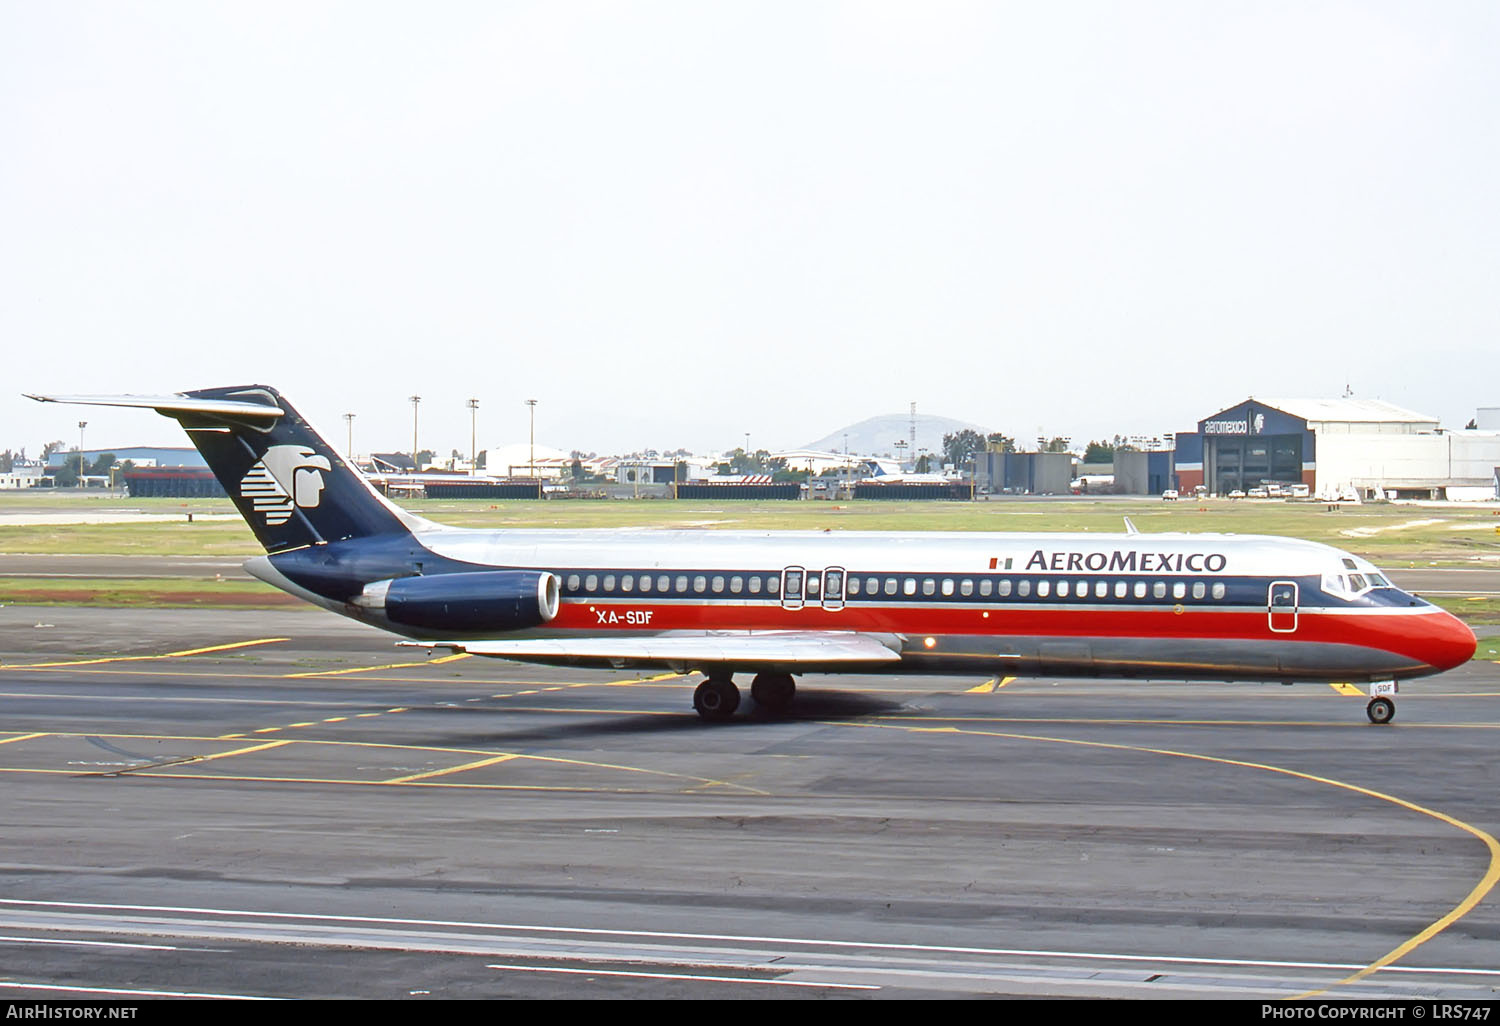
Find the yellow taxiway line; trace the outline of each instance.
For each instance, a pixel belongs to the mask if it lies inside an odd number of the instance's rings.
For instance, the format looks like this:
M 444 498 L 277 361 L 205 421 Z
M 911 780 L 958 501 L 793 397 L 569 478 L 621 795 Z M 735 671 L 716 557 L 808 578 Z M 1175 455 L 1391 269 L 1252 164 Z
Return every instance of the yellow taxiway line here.
M 0 664 L 0 670 L 70 667 L 110 663 L 178 658 L 289 641 L 288 637 L 256 639 L 166 653 L 147 655 L 107 657 L 93 659 L 24 664 Z
M 402 668 L 408 668 L 442 664 L 472 657 L 469 653 L 457 653 L 433 659 L 411 662 L 404 662 L 364 667 L 358 667 L 334 670 L 310 671 L 283 675 L 283 679 L 318 678 Z
M 1429 817 L 1468 833 L 1483 843 L 1489 851 L 1489 864 L 1481 879 L 1455 907 L 1418 933 L 1360 970 L 1324 988 L 1294 995 L 1294 999 L 1315 997 L 1334 987 L 1355 983 L 1390 965 L 1445 930 L 1471 911 L 1500 883 L 1500 841 L 1484 830 L 1444 813 L 1380 791 L 1335 779 L 1268 764 L 1144 746 L 965 728 L 924 728 L 873 722 L 829 724 L 860 728 L 953 733 L 977 736 L 986 736 L 1166 756 L 1254 770 L 1291 777 L 1344 790 L 1380 800 Z

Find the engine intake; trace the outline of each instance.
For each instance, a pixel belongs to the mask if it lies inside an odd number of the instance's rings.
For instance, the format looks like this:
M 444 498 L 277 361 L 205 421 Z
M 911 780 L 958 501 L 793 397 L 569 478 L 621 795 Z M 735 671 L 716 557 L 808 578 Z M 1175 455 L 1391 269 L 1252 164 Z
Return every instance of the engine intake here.
M 514 570 L 456 573 L 399 578 L 371 583 L 353 600 L 356 606 L 383 613 L 391 623 L 434 630 L 461 632 L 519 630 L 539 626 L 553 619 L 559 610 L 561 580 L 551 572 Z

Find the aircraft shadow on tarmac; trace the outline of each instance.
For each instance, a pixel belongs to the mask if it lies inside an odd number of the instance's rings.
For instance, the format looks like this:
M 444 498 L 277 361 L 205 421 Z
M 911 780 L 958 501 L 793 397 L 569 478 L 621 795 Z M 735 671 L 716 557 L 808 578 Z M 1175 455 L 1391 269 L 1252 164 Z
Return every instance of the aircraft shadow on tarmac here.
M 679 733 L 690 730 L 713 731 L 794 723 L 843 720 L 915 711 L 903 702 L 860 693 L 831 691 L 800 692 L 792 708 L 783 714 L 770 714 L 748 699 L 735 717 L 720 723 L 704 723 L 690 707 L 679 715 L 642 715 L 630 713 L 610 714 L 581 707 L 578 711 L 590 714 L 587 720 L 528 727 L 525 722 L 542 716 L 555 717 L 556 712 L 500 706 L 454 708 L 464 716 L 485 716 L 497 729 L 491 731 L 443 735 L 442 745 L 481 747 L 487 744 L 537 743 L 593 737 Z

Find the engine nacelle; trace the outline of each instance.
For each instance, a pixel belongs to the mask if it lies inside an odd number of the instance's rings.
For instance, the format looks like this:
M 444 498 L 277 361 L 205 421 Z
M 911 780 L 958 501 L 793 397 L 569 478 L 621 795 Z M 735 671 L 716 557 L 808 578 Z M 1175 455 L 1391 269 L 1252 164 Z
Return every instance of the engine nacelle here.
M 543 571 L 499 570 L 406 577 L 376 582 L 366 586 L 352 604 L 383 614 L 391 623 L 434 630 L 460 632 L 519 630 L 539 626 L 555 618 L 559 608 L 561 583 L 557 575 Z

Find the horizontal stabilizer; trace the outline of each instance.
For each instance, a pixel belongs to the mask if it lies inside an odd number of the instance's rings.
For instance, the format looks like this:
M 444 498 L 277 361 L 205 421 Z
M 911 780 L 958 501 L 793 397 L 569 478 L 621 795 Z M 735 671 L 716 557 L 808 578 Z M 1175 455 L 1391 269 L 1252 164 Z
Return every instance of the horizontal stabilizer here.
M 889 664 L 900 661 L 899 640 L 893 636 L 847 632 L 783 631 L 727 632 L 674 631 L 656 635 L 613 635 L 572 638 L 516 639 L 400 643 L 422 647 L 451 649 L 477 655 L 540 663 L 626 667 L 680 667 L 725 666 L 750 669 Z
M 193 414 L 242 418 L 280 418 L 285 412 L 277 405 L 251 401 L 195 398 L 181 395 L 146 396 L 138 395 L 46 395 L 25 394 L 27 398 L 42 402 L 154 409 L 165 415 Z

